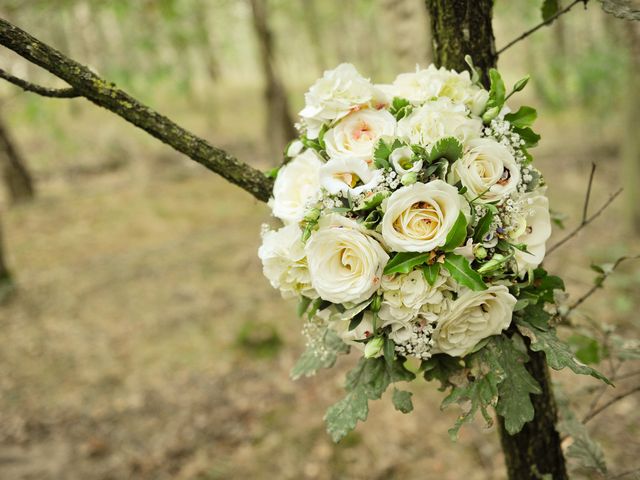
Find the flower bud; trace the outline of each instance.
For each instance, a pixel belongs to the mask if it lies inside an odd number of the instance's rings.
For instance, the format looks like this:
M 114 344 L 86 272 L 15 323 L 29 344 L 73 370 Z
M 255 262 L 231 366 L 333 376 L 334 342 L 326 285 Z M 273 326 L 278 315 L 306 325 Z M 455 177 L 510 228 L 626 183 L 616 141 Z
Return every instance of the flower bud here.
M 478 269 L 478 273 L 483 274 L 488 273 L 497 269 L 504 263 L 505 259 L 503 255 L 496 253 L 488 262 L 483 265 Z
M 482 245 L 478 244 L 475 244 L 473 248 L 473 253 L 476 259 L 481 260 L 485 259 L 487 256 L 487 251 Z
M 417 173 L 415 172 L 410 172 L 403 174 L 401 178 L 401 183 L 405 186 L 407 186 L 416 183 L 417 179 Z
M 309 222 L 315 222 L 320 216 L 321 211 L 317 208 L 313 208 L 307 212 L 304 218 L 304 221 Z
M 485 112 L 482 117 L 483 121 L 486 123 L 490 122 L 492 120 L 496 117 L 497 117 L 500 111 L 499 107 L 492 107 Z
M 365 358 L 370 358 L 378 356 L 382 353 L 384 343 L 384 339 L 381 337 L 375 337 L 367 343 L 365 347 L 364 354 Z
M 376 295 L 373 299 L 372 303 L 371 303 L 369 308 L 371 312 L 376 313 L 380 310 L 381 306 L 382 298 L 380 295 Z

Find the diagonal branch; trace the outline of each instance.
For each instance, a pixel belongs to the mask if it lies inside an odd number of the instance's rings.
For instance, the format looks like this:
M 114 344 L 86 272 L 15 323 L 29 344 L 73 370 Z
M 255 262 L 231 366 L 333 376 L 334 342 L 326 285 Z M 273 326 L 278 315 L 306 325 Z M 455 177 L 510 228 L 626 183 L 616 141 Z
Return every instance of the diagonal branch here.
M 53 98 L 76 98 L 81 95 L 72 88 L 63 88 L 59 89 L 40 86 L 29 82 L 14 76 L 2 69 L 0 69 L 0 78 L 4 79 L 28 92 L 36 93 L 41 96 Z
M 85 66 L 78 63 L 0 17 L 0 44 L 8 48 L 27 60 L 45 69 L 57 77 L 67 82 L 78 95 L 86 98 L 95 104 L 112 112 L 145 131 L 159 140 L 247 191 L 259 200 L 266 202 L 271 194 L 273 182 L 260 171 L 240 161 L 233 156 L 183 128 L 164 116 L 144 105 L 111 83 L 101 78 Z
M 576 4 L 580 3 L 584 3 L 586 10 L 586 7 L 588 0 L 575 0 L 565 8 L 559 11 L 547 19 L 542 22 L 538 24 L 534 27 L 524 32 L 506 45 L 497 51 L 496 54 L 499 55 L 514 45 L 523 40 L 534 33 L 541 28 L 550 24 L 562 15 L 570 11 Z

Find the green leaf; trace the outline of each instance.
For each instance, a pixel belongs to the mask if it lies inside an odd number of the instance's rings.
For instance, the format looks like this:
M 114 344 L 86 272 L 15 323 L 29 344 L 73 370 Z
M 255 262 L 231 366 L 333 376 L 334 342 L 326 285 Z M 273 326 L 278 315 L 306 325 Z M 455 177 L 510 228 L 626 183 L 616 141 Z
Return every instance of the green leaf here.
M 613 385 L 609 379 L 596 370 L 578 361 L 567 344 L 558 339 L 555 328 L 550 328 L 545 331 L 538 329 L 525 319 L 518 318 L 516 321 L 518 328 L 521 334 L 531 339 L 531 350 L 544 352 L 548 363 L 554 370 L 560 370 L 566 367 L 570 368 L 574 373 L 588 375 L 598 379 L 610 385 Z
M 539 329 L 545 331 L 549 329 L 550 327 L 549 323 L 551 319 L 551 315 L 544 310 L 544 302 L 539 303 L 530 304 L 523 310 L 521 314 L 524 319 L 529 323 Z
M 306 312 L 308 308 L 312 301 L 312 299 L 304 296 L 301 296 L 298 303 L 297 310 L 297 315 L 298 317 L 302 317 Z
M 399 252 L 386 264 L 383 274 L 388 275 L 398 273 L 408 273 L 414 269 L 415 267 L 424 263 L 429 259 L 429 253 L 409 252 Z
M 464 367 L 462 360 L 458 357 L 454 357 L 444 354 L 436 354 L 429 359 L 422 362 L 421 368 L 424 372 L 424 377 L 426 381 L 439 380 L 441 385 L 438 390 L 443 391 L 451 385 L 450 380 L 453 376 L 459 373 Z
M 526 106 L 521 106 L 516 112 L 505 115 L 505 120 L 510 122 L 514 127 L 527 127 L 531 126 L 537 117 L 537 112 L 534 108 Z
M 460 212 L 457 219 L 452 228 L 447 235 L 445 243 L 442 248 L 445 251 L 451 251 L 463 244 L 466 239 L 467 235 L 467 221 L 466 217 L 463 212 Z
M 529 394 L 538 394 L 542 393 L 540 386 L 527 370 L 524 365 L 528 360 L 527 349 L 520 335 L 514 334 L 511 339 L 501 335 L 494 337 L 493 347 L 505 374 L 504 379 L 499 386 L 499 399 L 496 409 L 497 413 L 503 417 L 505 428 L 509 434 L 513 435 L 521 430 L 523 426 L 534 418 L 535 411 Z
M 386 169 L 390 168 L 389 157 L 392 151 L 391 146 L 387 144 L 384 140 L 380 139 L 377 144 L 374 150 L 374 156 L 373 154 L 374 163 L 377 168 L 382 168 Z
M 353 391 L 348 393 L 346 397 L 330 407 L 327 411 L 324 418 L 327 427 L 327 431 L 331 436 L 334 442 L 338 442 L 352 430 L 356 427 L 358 421 L 366 421 L 369 412 L 368 403 L 368 397 L 363 389 L 358 388 Z
M 357 314 L 351 319 L 348 327 L 348 331 L 351 331 L 355 329 L 361 322 L 364 316 L 364 310 Z
M 373 195 L 369 198 L 365 200 L 362 204 L 355 208 L 354 211 L 365 211 L 372 210 L 378 207 L 383 201 L 386 198 L 391 194 L 387 191 L 381 191 L 383 192 L 378 192 Z
M 515 126 L 511 129 L 520 136 L 525 143 L 524 146 L 526 148 L 531 148 L 536 146 L 541 138 L 539 134 L 535 133 L 531 128 L 527 127 L 515 127 Z
M 394 97 L 391 104 L 390 112 L 398 121 L 410 114 L 414 107 L 407 99 L 396 97 Z
M 578 360 L 583 363 L 588 364 L 598 364 L 601 360 L 601 347 L 599 342 L 595 339 L 585 335 L 576 333 L 568 337 L 567 341 Z
M 500 74 L 496 69 L 493 68 L 489 70 L 490 84 L 489 96 L 486 107 L 487 111 L 493 108 L 501 109 L 505 101 L 506 88 L 503 80 Z
M 428 161 L 431 163 L 441 158 L 445 158 L 451 162 L 455 161 L 461 157 L 463 152 L 463 147 L 461 142 L 456 137 L 444 137 L 435 142 L 431 147 L 428 154 Z
M 428 284 L 432 286 L 434 285 L 438 277 L 441 268 L 441 264 L 437 262 L 430 265 L 425 265 L 422 267 L 425 278 Z
M 616 17 L 622 19 L 640 21 L 640 9 L 633 5 L 632 0 L 599 0 L 603 11 Z
M 413 410 L 413 406 L 411 398 L 413 394 L 411 392 L 402 390 L 394 389 L 392 399 L 395 409 L 405 414 L 409 413 Z
M 338 354 L 348 352 L 349 348 L 333 330 L 327 329 L 321 337 L 321 348 L 308 347 L 296 363 L 291 371 L 290 375 L 293 380 L 314 375 L 320 368 L 330 368 L 335 364 Z
M 494 218 L 494 215 L 489 209 L 485 214 L 479 221 L 475 229 L 473 238 L 475 242 L 481 242 L 483 238 L 489 230 Z
M 558 0 L 544 0 L 541 10 L 543 21 L 547 21 L 557 13 L 559 8 Z
M 477 291 L 485 290 L 487 287 L 478 273 L 472 269 L 469 262 L 465 257 L 451 253 L 448 253 L 445 258 L 444 262 L 444 266 L 458 283 L 471 289 Z
M 385 337 L 384 341 L 383 352 L 384 358 L 388 366 L 392 365 L 395 359 L 395 343 L 389 337 Z

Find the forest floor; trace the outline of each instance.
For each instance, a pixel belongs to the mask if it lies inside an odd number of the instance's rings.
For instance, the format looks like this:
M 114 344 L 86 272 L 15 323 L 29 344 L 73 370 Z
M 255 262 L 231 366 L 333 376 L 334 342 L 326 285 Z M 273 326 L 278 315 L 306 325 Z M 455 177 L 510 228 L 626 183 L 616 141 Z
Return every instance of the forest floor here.
M 369 420 L 336 446 L 325 433 L 322 417 L 327 407 L 341 397 L 344 374 L 356 357 L 343 358 L 335 369 L 293 383 L 288 373 L 304 346 L 293 302 L 283 301 L 262 275 L 257 253 L 261 223 L 270 221 L 268 209 L 244 192 L 136 133 L 127 125 L 89 107 L 76 113 L 65 138 L 73 155 L 37 136 L 36 129 L 23 125 L 16 131 L 26 157 L 32 160 L 39 179 L 39 195 L 33 204 L 2 210 L 9 261 L 17 279 L 17 291 L 0 309 L 0 476 L 1 480 L 214 479 L 504 479 L 497 432 L 478 423 L 464 428 L 457 443 L 450 442 L 447 432 L 458 414 L 456 407 L 440 412 L 442 395 L 433 384 L 413 382 L 415 412 L 406 416 L 394 410 L 387 396 L 371 405 Z M 568 228 L 579 221 L 591 161 L 600 162 L 592 198 L 592 211 L 620 184 L 616 145 L 606 136 L 566 116 L 549 117 L 541 125 L 544 141 L 535 153 L 538 164 L 547 175 L 552 204 L 567 217 Z M 575 299 L 593 283 L 590 261 L 610 261 L 621 255 L 640 251 L 640 241 L 625 230 L 620 200 L 583 234 L 549 258 L 548 268 L 566 279 L 569 291 Z M 623 400 L 589 424 L 594 437 L 601 442 L 614 473 L 640 466 L 640 395 Z M 640 267 L 626 264 L 601 292 L 584 305 L 581 316 L 615 325 L 620 334 L 640 331 Z M 578 412 L 585 413 L 591 400 L 584 391 L 599 387 L 597 381 L 560 372 L 553 378 L 563 385 Z M 228 139 L 244 137 L 223 132 L 216 140 L 251 163 L 266 168 L 255 140 L 232 145 Z M 634 383 L 619 382 L 616 393 Z M 600 478 L 578 473 L 575 478 Z M 622 371 L 639 369 L 629 363 Z

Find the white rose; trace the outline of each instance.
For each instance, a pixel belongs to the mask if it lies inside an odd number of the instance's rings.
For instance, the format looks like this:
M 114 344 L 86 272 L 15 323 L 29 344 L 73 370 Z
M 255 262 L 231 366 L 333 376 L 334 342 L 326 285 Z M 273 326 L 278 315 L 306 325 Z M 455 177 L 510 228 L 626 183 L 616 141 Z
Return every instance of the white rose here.
M 546 242 L 549 238 L 551 234 L 551 222 L 549 210 L 549 203 L 548 199 L 545 195 L 538 192 L 533 192 L 523 196 L 521 203 L 521 209 L 525 213 L 522 219 L 524 226 L 520 229 L 522 233 L 514 238 L 513 242 L 517 244 L 525 244 L 529 253 L 518 250 L 515 251 L 515 257 L 518 268 L 519 275 L 522 276 L 528 271 L 537 268 L 543 260 L 546 252 Z
M 407 173 L 418 172 L 422 169 L 423 161 L 419 160 L 414 163 L 413 159 L 414 155 L 413 151 L 408 145 L 394 149 L 390 155 L 389 159 L 396 172 L 401 176 Z
M 258 251 L 258 255 L 263 265 L 263 272 L 274 288 L 280 289 L 283 297 L 288 298 L 301 294 L 311 298 L 317 297 L 311 286 L 311 280 L 305 256 L 304 245 L 301 240 L 301 229 L 295 224 L 291 224 L 276 230 L 269 230 L 264 233 L 262 238 L 263 242 Z
M 274 215 L 286 223 L 297 222 L 303 219 L 307 205 L 320 199 L 320 192 L 319 170 L 324 164 L 313 150 L 306 150 L 281 168 L 275 181 L 273 191 L 273 198 L 268 202 Z
M 313 286 L 322 299 L 335 303 L 353 302 L 358 303 L 366 300 L 377 290 L 385 266 L 389 259 L 388 255 L 376 240 L 364 233 L 364 228 L 354 221 L 335 214 L 322 218 L 317 232 L 313 233 L 305 248 Z
M 354 196 L 358 195 L 363 192 L 372 190 L 380 183 L 383 178 L 383 170 L 371 170 L 368 165 L 364 160 L 352 157 L 350 158 L 335 158 L 330 160 L 321 167 L 319 174 L 321 186 L 326 189 L 329 193 L 334 194 L 341 192 L 345 193 L 349 192 Z
M 376 144 L 381 137 L 390 137 L 395 134 L 396 122 L 395 117 L 387 110 L 379 110 L 365 109 L 350 114 L 344 118 L 336 125 L 325 133 L 324 139 L 328 155 L 332 158 L 338 158 L 347 156 L 359 158 L 371 163 Z
M 382 235 L 385 242 L 393 251 L 402 252 L 427 252 L 444 245 L 448 234 L 455 223 L 461 211 L 468 213 L 469 206 L 465 199 L 459 194 L 457 189 L 441 180 L 435 180 L 426 184 L 418 183 L 398 189 L 386 201 L 382 222 Z
M 371 337 L 374 329 L 373 322 L 373 315 L 370 311 L 366 311 L 360 323 L 353 329 L 349 331 L 349 321 L 347 320 L 333 321 L 329 322 L 329 326 L 341 339 L 345 343 L 362 351 L 364 351 L 366 344 L 361 341 Z
M 384 103 L 381 92 L 377 92 L 369 80 L 361 76 L 354 66 L 347 63 L 343 63 L 333 70 L 325 71 L 323 77 L 319 79 L 315 83 L 305 95 L 306 105 L 300 114 L 307 128 L 307 137 L 316 138 L 323 125 L 342 118 L 352 111 L 357 110 L 360 106 L 378 102 Z
M 515 192 L 521 179 L 520 169 L 515 159 L 506 146 L 492 139 L 486 138 L 477 138 L 468 142 L 469 149 L 464 153 L 463 157 L 453 164 L 450 174 L 450 182 L 455 183 L 459 181 L 467 188 L 466 197 L 471 200 L 476 199 L 483 204 L 501 200 Z
M 478 118 L 468 118 L 466 107 L 461 104 L 454 104 L 449 98 L 441 97 L 436 100 L 430 101 L 417 108 L 408 116 L 399 120 L 397 128 L 397 135 L 406 139 L 412 143 L 427 146 L 444 137 L 452 136 L 463 142 L 479 137 L 482 129 L 482 121 Z
M 509 292 L 507 287 L 500 285 L 490 287 L 483 291 L 461 290 L 460 296 L 452 303 L 449 312 L 441 317 L 433 336 L 435 342 L 434 353 L 444 353 L 449 355 L 462 357 L 471 352 L 478 342 L 487 337 L 498 334 L 508 327 L 511 322 L 513 310 L 517 300 Z

